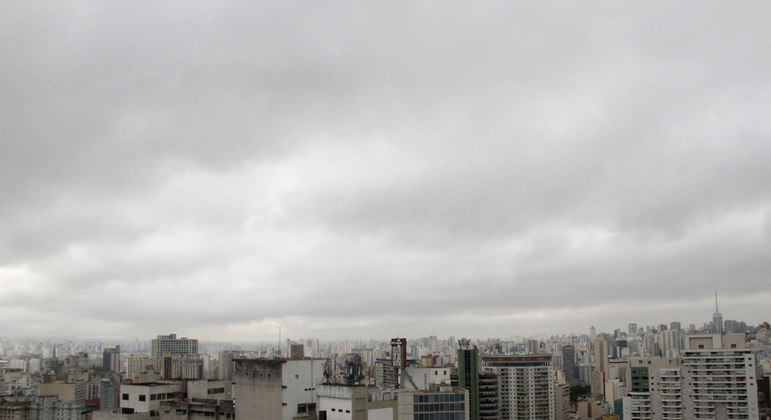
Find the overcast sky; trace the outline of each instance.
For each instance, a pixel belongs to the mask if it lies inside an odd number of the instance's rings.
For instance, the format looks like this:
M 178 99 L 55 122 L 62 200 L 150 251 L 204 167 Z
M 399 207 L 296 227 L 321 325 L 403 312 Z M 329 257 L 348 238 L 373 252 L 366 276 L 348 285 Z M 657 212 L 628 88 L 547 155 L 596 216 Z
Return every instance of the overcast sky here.
M 713 291 L 717 288 L 724 317 L 756 323 L 771 319 L 771 2 L 349 2 L 109 1 L 4 2 L 0 8 L 0 336 L 150 337 L 169 332 L 211 340 L 259 340 L 275 338 L 280 323 L 285 337 L 353 338 L 440 335 L 481 337 L 577 332 L 673 321 L 702 325 L 714 312 Z

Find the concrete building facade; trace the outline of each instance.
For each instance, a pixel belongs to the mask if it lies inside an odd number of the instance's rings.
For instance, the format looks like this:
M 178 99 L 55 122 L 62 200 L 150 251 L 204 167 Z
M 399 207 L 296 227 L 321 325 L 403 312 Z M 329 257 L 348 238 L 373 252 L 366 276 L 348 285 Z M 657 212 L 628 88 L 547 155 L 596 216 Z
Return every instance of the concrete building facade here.
M 483 370 L 497 374 L 499 378 L 500 420 L 535 420 L 555 417 L 554 397 L 555 387 L 554 374 L 550 355 L 486 355 L 481 357 Z
M 374 388 L 363 386 L 353 386 L 334 384 L 319 384 L 317 388 L 317 420 L 397 420 L 397 402 L 395 398 L 395 391 L 384 391 Z
M 743 334 L 688 335 L 688 345 L 679 358 L 642 357 L 629 359 L 630 368 L 627 372 L 627 382 L 631 388 L 624 399 L 624 418 L 629 420 L 650 419 L 758 419 L 757 385 L 753 354 L 751 350 L 746 348 Z
M 279 419 L 290 420 L 300 418 L 312 418 L 316 411 L 316 387 L 323 381 L 324 359 L 289 360 L 277 357 L 277 359 L 234 359 L 234 398 L 237 417 L 243 419 Z

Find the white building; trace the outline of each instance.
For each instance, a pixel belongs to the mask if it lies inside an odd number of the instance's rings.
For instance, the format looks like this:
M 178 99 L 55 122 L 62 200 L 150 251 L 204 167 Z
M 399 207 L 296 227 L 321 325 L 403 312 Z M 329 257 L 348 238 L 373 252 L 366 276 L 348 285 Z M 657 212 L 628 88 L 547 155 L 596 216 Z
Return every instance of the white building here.
M 482 370 L 498 374 L 499 378 L 501 420 L 537 420 L 555 417 L 554 374 L 550 355 L 484 355 L 482 359 Z
M 410 390 L 427 390 L 432 385 L 439 385 L 445 383 L 449 385 L 450 379 L 451 368 L 447 367 L 423 367 L 411 366 L 400 370 L 399 373 L 401 383 L 400 387 Z
M 393 390 L 383 391 L 376 388 L 361 386 L 353 386 L 330 384 L 320 384 L 317 388 L 317 419 L 322 420 L 397 420 L 397 403 Z
M 752 350 L 746 348 L 744 334 L 712 334 L 688 336 L 688 349 L 683 350 L 683 365 L 689 369 L 693 386 L 693 418 L 719 418 L 758 419 L 758 407 L 756 373 Z
M 688 335 L 688 348 L 684 349 L 680 358 L 647 357 L 630 359 L 627 380 L 629 391 L 624 399 L 624 418 L 629 420 L 646 419 L 758 419 L 757 388 L 753 353 L 746 348 L 743 334 Z
M 185 390 L 185 386 L 182 382 L 166 383 L 154 383 L 124 384 L 120 384 L 120 410 L 122 414 L 148 413 L 152 416 L 159 415 L 160 404 L 164 401 L 170 401 L 184 394 Z

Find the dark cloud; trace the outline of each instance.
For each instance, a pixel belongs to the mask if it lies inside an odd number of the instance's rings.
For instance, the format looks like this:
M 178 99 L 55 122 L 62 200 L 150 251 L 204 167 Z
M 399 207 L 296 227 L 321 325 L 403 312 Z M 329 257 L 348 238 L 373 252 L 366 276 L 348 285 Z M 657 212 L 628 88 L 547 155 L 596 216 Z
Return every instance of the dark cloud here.
M 516 3 L 459 4 L 194 4 L 145 2 L 84 4 L 26 2 L 4 5 L 0 18 L 0 264 L 0 318 L 7 334 L 151 335 L 181 328 L 206 338 L 267 338 L 280 321 L 293 335 L 366 336 L 427 333 L 500 335 L 614 326 L 632 322 L 698 321 L 709 316 L 708 294 L 716 287 L 725 297 L 725 316 L 758 322 L 768 296 L 771 129 L 765 113 L 770 108 L 767 3 L 752 3 L 739 8 L 715 2 L 637 5 Z

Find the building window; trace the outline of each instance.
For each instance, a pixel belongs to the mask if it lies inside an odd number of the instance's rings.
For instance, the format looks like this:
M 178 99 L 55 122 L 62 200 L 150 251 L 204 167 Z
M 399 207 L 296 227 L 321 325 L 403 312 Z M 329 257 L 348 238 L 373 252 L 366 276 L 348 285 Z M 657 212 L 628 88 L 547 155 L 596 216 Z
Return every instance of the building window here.
M 129 400 L 129 394 L 125 393 L 123 394 L 122 395 L 122 400 Z
M 146 395 L 140 395 L 138 396 L 139 400 L 140 401 L 146 401 Z

